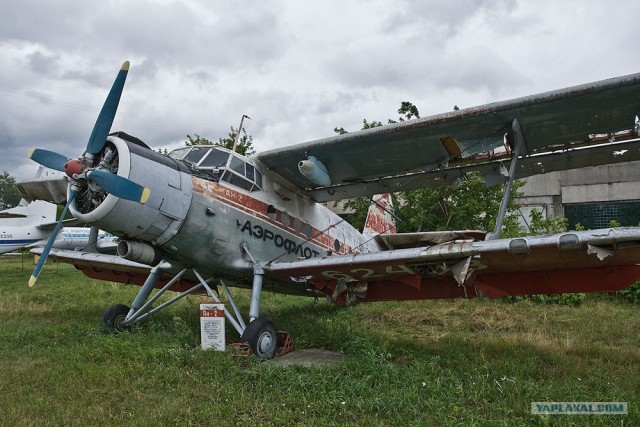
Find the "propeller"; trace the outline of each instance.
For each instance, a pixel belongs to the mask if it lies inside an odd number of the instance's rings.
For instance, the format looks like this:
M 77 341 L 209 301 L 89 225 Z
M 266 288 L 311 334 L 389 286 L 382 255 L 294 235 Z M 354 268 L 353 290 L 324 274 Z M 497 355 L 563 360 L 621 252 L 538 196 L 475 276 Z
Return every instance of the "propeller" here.
M 62 227 L 63 220 L 67 213 L 70 205 L 73 201 L 77 195 L 77 191 L 72 188 L 69 197 L 58 222 L 45 246 L 38 262 L 32 274 L 28 283 L 29 287 L 33 287 L 34 286 L 45 263 L 49 253 L 54 243 L 59 232 Z
M 29 150 L 28 157 L 40 164 L 48 168 L 64 172 L 65 171 L 64 167 L 69 159 L 65 156 L 48 150 L 40 149 L 36 149 Z
M 95 124 L 87 145 L 86 152 L 92 155 L 99 153 L 104 146 L 115 116 L 123 89 L 130 65 L 129 61 L 125 61 L 122 66 L 117 76 L 101 110 Z
M 34 285 L 53 245 L 54 241 L 62 226 L 62 222 L 70 206 L 82 188 L 92 184 L 92 190 L 97 186 L 99 190 L 103 190 L 117 197 L 142 203 L 146 202 L 150 195 L 149 189 L 130 180 L 103 169 L 99 165 L 94 168 L 94 157 L 103 150 L 115 116 L 124 86 L 129 68 L 129 62 L 125 61 L 119 71 L 97 119 L 87 144 L 85 151 L 79 159 L 71 159 L 63 155 L 48 150 L 38 149 L 33 149 L 27 154 L 31 159 L 44 166 L 52 169 L 65 172 L 71 180 L 71 186 L 69 197 L 59 220 L 45 247 L 29 281 L 30 288 Z
M 136 201 L 143 204 L 147 201 L 150 195 L 150 190 L 126 178 L 101 170 L 96 169 L 86 173 L 87 179 L 94 182 L 104 190 L 113 195 L 124 199 Z

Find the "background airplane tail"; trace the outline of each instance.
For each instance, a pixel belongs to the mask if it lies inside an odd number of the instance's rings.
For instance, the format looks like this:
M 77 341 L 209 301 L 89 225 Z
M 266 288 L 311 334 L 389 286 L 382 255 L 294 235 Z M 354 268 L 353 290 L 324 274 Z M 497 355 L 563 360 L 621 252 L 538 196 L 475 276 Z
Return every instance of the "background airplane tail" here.
M 393 234 L 397 232 L 392 199 L 390 194 L 379 194 L 373 196 L 368 212 L 363 232 L 364 235 Z
M 57 217 L 57 206 L 54 204 L 38 200 L 28 203 L 26 200 L 22 199 L 17 206 L 2 211 L 0 216 L 4 218 L 13 218 L 18 220 L 26 226 L 31 225 L 37 225 L 56 222 Z

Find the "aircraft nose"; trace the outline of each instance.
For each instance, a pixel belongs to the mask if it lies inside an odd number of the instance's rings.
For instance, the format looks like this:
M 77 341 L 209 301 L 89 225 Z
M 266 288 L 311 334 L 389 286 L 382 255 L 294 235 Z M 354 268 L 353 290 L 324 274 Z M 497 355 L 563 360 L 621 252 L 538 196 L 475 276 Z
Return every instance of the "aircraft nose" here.
M 76 159 L 69 159 L 64 165 L 64 172 L 65 172 L 67 176 L 71 177 L 75 174 L 79 174 L 82 172 L 83 168 L 82 162 Z

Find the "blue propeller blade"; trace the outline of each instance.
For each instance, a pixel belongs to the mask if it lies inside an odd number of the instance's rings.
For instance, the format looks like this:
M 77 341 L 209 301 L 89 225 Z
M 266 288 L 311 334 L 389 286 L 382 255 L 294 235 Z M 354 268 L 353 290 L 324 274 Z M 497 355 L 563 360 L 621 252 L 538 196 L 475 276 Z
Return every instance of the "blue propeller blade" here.
M 45 263 L 49 253 L 51 249 L 62 226 L 63 221 L 70 205 L 76 197 L 77 192 L 71 189 L 69 198 L 55 228 L 52 233 L 44 248 L 39 260 L 29 281 L 29 288 L 34 286 Z
M 150 194 L 150 190 L 126 178 L 101 170 L 94 170 L 87 173 L 87 178 L 97 184 L 103 189 L 109 193 L 121 198 L 134 201 L 141 203 L 145 203 L 148 199 Z
M 64 172 L 64 167 L 66 163 L 69 159 L 65 156 L 51 151 L 40 149 L 33 149 L 28 153 L 28 157 L 45 167 L 56 170 Z
M 87 153 L 94 155 L 100 152 L 104 145 L 111 128 L 118 106 L 129 68 L 129 62 L 125 60 L 117 76 L 101 110 L 89 139 L 86 150 Z

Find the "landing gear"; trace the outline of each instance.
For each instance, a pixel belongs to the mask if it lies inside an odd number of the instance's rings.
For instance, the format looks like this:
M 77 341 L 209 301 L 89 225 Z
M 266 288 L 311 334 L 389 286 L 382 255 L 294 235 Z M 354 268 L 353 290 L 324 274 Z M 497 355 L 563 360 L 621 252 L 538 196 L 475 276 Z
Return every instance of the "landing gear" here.
M 249 314 L 250 321 L 247 325 L 241 315 L 224 280 L 220 279 L 220 283 L 228 299 L 232 310 L 224 309 L 224 316 L 230 324 L 239 334 L 243 343 L 247 343 L 253 354 L 262 361 L 293 351 L 293 343 L 290 336 L 285 333 L 278 333 L 273 322 L 260 316 L 260 300 L 264 271 L 262 267 L 256 266 L 254 270 L 254 277 Z M 161 270 L 171 266 L 163 262 L 153 268 L 132 304 L 131 309 L 125 305 L 117 304 L 110 307 L 103 316 L 103 324 L 110 329 L 120 332 L 127 330 L 133 325 L 192 293 L 206 293 L 217 303 L 221 302 L 218 295 L 209 284 L 214 278 L 205 280 L 194 267 L 190 269 L 194 276 L 198 279 L 198 283 L 154 308 L 150 307 L 180 279 L 187 269 L 183 269 L 152 296 L 151 294 L 161 274 Z
M 263 361 L 271 359 L 275 356 L 278 342 L 278 335 L 274 323 L 266 318 L 257 318 L 248 324 L 242 335 L 241 341 L 248 343 L 253 353 L 259 360 Z
M 108 328 L 117 332 L 123 332 L 129 329 L 131 327 L 124 323 L 126 317 L 130 310 L 128 306 L 121 304 L 116 304 L 109 307 L 104 314 L 102 318 L 103 325 Z

